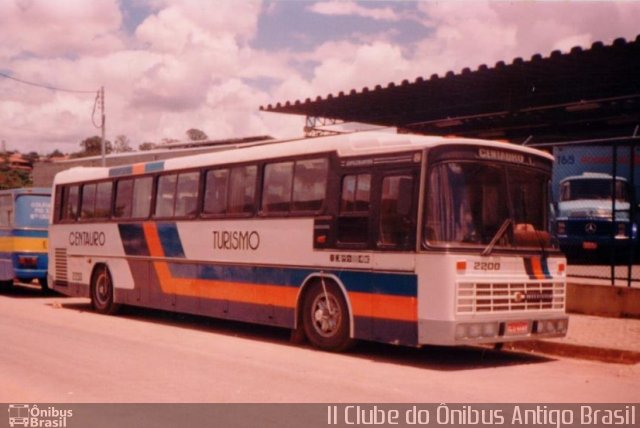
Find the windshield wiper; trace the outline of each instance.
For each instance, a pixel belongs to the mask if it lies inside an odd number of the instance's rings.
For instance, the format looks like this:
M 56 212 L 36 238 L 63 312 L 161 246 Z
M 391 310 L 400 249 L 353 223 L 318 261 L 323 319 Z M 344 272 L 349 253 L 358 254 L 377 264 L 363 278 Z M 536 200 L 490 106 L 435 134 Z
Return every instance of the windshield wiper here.
M 501 239 L 504 234 L 512 223 L 514 221 L 510 218 L 507 218 L 502 224 L 490 242 L 480 255 L 485 256 L 489 256 L 497 242 Z

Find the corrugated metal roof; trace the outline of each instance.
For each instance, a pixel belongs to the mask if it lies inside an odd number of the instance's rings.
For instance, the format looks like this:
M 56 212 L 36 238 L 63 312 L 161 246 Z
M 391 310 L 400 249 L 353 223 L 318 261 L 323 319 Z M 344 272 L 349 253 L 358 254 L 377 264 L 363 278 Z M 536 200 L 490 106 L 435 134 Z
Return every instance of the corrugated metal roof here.
M 390 83 L 385 87 L 378 85 L 372 89 L 365 87 L 358 91 L 353 89 L 347 94 L 342 92 L 312 99 L 290 101 L 260 107 L 262 111 L 296 114 L 397 127 L 420 133 L 520 140 L 533 136 L 537 142 L 600 136 L 631 135 L 635 126 L 640 123 L 640 35 L 634 41 L 628 42 L 624 39 L 616 39 L 610 46 L 600 42 L 593 43 L 589 50 L 575 47 L 568 53 L 553 50 L 547 58 L 537 53 L 528 60 L 516 58 L 509 64 L 501 61 L 490 67 L 481 64 L 475 71 L 465 67 L 460 73 L 448 72 L 443 76 L 419 77 L 413 82 L 404 79 L 400 84 Z

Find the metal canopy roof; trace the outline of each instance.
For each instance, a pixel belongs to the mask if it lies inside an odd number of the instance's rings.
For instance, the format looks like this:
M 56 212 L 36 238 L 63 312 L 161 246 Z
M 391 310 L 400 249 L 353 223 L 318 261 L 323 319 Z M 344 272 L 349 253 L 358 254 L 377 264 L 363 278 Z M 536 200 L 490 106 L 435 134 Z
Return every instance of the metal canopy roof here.
M 473 71 L 467 68 L 457 75 L 450 71 L 444 76 L 433 75 L 428 79 L 419 77 L 412 83 L 406 80 L 399 84 L 390 83 L 384 88 L 379 85 L 372 89 L 367 88 L 310 100 L 280 103 L 259 107 L 263 111 L 295 114 L 354 122 L 362 122 L 395 127 L 418 133 L 504 139 L 519 142 L 529 139 L 531 143 L 538 143 L 597 138 L 630 137 L 640 122 L 640 34 L 632 43 L 619 38 L 606 47 L 602 42 L 596 42 L 587 50 L 576 47 L 566 54 L 554 50 L 547 58 L 537 54 L 526 61 L 518 57 L 509 65 L 499 61 L 492 69 L 483 64 Z

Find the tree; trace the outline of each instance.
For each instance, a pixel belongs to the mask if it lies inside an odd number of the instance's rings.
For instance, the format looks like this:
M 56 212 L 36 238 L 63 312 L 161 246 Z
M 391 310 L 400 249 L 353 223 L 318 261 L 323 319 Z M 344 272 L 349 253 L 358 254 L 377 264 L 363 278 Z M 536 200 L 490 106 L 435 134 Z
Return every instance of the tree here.
M 54 150 L 54 151 L 50 153 L 46 156 L 47 158 L 58 157 L 62 157 L 65 155 L 57 149 Z
M 186 133 L 189 140 L 194 141 L 203 140 L 207 140 L 208 138 L 207 134 L 203 131 L 198 129 L 192 128 L 188 130 L 187 129 Z
M 93 156 L 97 156 L 101 155 L 101 137 L 97 136 L 93 136 L 85 139 L 80 144 L 84 151 L 77 152 L 70 155 L 74 158 Z M 109 154 L 113 151 L 111 142 L 105 139 L 105 154 Z
M 125 135 L 121 135 L 123 134 L 117 136 L 114 142 L 114 146 L 113 148 L 116 153 L 128 152 L 132 152 L 133 150 L 130 146 L 130 142 L 129 138 Z
M 13 170 L 9 168 L 8 161 L 0 166 L 0 190 L 8 189 L 25 187 L 29 187 L 33 185 L 30 173 L 28 171 L 18 170 Z
M 145 151 L 152 150 L 156 148 L 156 144 L 152 142 L 144 142 L 138 146 L 138 149 L 141 151 Z
M 177 139 L 169 138 L 163 138 L 161 141 L 160 145 L 166 145 L 181 142 Z

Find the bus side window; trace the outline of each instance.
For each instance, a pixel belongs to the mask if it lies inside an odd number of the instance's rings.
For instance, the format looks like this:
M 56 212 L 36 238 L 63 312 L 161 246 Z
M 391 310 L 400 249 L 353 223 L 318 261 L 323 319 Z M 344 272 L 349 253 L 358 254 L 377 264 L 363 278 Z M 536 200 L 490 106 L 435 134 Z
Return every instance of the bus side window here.
M 80 213 L 80 217 L 83 219 L 93 218 L 94 216 L 95 205 L 96 191 L 96 183 L 82 185 L 82 195 Z
M 369 236 L 369 228 L 371 184 L 371 174 L 360 174 L 358 175 L 347 175 L 343 177 L 340 201 L 340 213 L 338 219 L 338 242 L 346 244 L 367 244 Z
M 117 182 L 116 187 L 116 193 L 114 213 L 114 218 L 127 218 L 131 217 L 132 207 L 133 183 L 133 179 L 122 179 Z
M 227 193 L 229 173 L 229 169 L 219 169 L 217 170 L 210 170 L 206 172 L 204 198 L 203 215 L 219 215 L 227 213 Z
M 228 214 L 250 214 L 254 212 L 255 206 L 255 199 L 257 172 L 257 166 L 253 165 L 232 168 L 229 181 L 228 200 Z
M 7 227 L 11 226 L 12 222 L 11 220 L 13 208 L 13 203 L 11 195 L 4 195 L 0 197 L 0 227 Z
M 308 211 L 312 212 L 319 211 L 323 205 L 326 193 L 326 189 L 328 165 L 328 160 L 324 158 L 322 159 L 314 159 L 297 161 L 295 165 L 295 171 L 293 187 L 293 202 L 292 209 L 295 211 Z
M 262 210 L 266 213 L 281 213 L 290 211 L 292 190 L 293 172 L 294 162 L 282 162 L 267 164 L 264 170 L 264 182 L 262 202 Z
M 94 214 L 94 218 L 105 219 L 109 218 L 111 211 L 112 185 L 112 181 L 108 181 L 104 182 L 97 183 L 96 198 Z
M 175 201 L 175 194 L 177 179 L 177 174 L 171 174 L 169 175 L 163 175 L 159 177 L 158 181 L 156 194 L 155 217 L 170 217 L 174 215 Z
M 408 248 L 412 243 L 411 236 L 415 234 L 412 212 L 413 186 L 413 177 L 409 175 L 400 175 L 396 176 L 385 176 L 382 182 L 382 191 L 380 207 L 380 216 L 378 246 Z
M 199 172 L 180 173 L 178 177 L 176 193 L 176 206 L 174 216 L 179 217 L 194 216 L 197 212 L 197 207 L 199 183 Z
M 79 185 L 72 185 L 70 186 L 65 186 L 63 189 L 62 214 L 61 220 L 76 220 L 78 212 L 79 192 Z
M 131 210 L 131 217 L 137 219 L 143 219 L 148 217 L 150 212 L 152 195 L 153 179 L 150 175 L 145 177 L 141 177 L 134 180 L 133 193 L 133 200 Z

